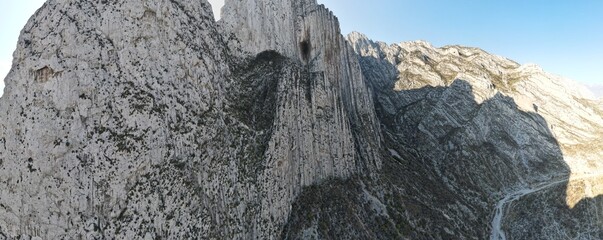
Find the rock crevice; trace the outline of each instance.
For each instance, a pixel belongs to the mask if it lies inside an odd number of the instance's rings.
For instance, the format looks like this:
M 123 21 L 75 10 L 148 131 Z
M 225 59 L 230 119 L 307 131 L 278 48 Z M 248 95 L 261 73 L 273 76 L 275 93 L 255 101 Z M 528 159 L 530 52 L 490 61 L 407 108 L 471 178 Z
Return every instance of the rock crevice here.
M 435 48 L 423 40 L 391 45 L 373 41 L 358 33 L 342 37 L 336 16 L 314 0 L 226 0 L 221 20 L 215 23 L 207 0 L 146 0 L 102 1 L 48 0 L 28 22 L 19 39 L 4 95 L 0 100 L 0 239 L 136 239 L 173 238 L 177 239 L 376 238 L 484 239 L 489 235 L 489 224 L 496 202 L 506 194 L 540 182 L 598 168 L 601 151 L 602 118 L 600 104 L 584 96 L 580 89 L 573 89 L 569 81 L 548 74 L 533 65 L 521 65 L 478 49 L 458 46 Z M 569 222 L 587 219 L 579 210 L 565 211 L 557 205 L 564 217 L 553 223 L 571 230 Z M 528 206 L 554 201 L 543 197 L 517 206 Z M 580 209 L 586 209 L 573 194 L 571 201 Z M 532 226 L 536 221 L 514 221 L 517 225 Z M 571 109 L 571 114 L 559 115 L 560 109 Z

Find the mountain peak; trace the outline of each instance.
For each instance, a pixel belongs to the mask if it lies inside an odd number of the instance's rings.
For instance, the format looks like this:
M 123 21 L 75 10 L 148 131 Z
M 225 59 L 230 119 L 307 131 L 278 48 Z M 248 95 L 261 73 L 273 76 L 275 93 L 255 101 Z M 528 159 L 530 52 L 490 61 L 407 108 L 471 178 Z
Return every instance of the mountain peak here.
M 428 49 L 434 49 L 433 45 L 430 43 L 426 41 L 422 40 L 412 40 L 414 41 L 409 41 L 398 43 L 398 45 L 404 48 L 413 49 L 421 49 L 419 48 Z
M 55 239 L 83 236 L 90 238 L 176 238 L 180 239 L 231 238 L 271 239 L 281 233 L 291 211 L 291 206 L 304 188 L 330 180 L 375 175 L 381 168 L 381 137 L 371 93 L 363 78 L 356 56 L 339 31 L 338 19 L 327 9 L 313 0 L 298 1 L 236 0 L 226 1 L 221 21 L 214 22 L 208 1 L 176 0 L 128 1 L 49 1 L 31 18 L 20 38 L 13 69 L 7 78 L 7 91 L 0 101 L 0 179 L 10 191 L 0 192 L 0 238 L 37 237 Z M 41 181 L 49 186 L 37 187 Z
M 519 239 L 533 239 L 532 230 L 551 240 L 552 227 L 574 237 L 575 229 L 601 229 L 591 207 L 602 204 L 581 204 L 580 188 L 571 194 L 571 210 L 555 197 L 566 197 L 563 185 L 569 173 L 585 173 L 602 168 L 603 115 L 599 103 L 587 99 L 563 78 L 553 76 L 532 65 L 522 65 L 476 48 L 457 46 L 434 47 L 424 40 L 391 44 L 373 41 L 363 34 L 354 32 L 343 38 L 335 15 L 314 0 L 226 0 L 221 21 L 215 22 L 207 0 L 108 0 L 100 1 L 50 0 L 29 20 L 20 37 L 5 93 L 0 102 L 0 239 L 277 239 L 449 239 L 480 239 L 507 234 Z M 530 204 L 552 205 L 532 208 Z M 539 201 L 523 201 L 537 196 Z

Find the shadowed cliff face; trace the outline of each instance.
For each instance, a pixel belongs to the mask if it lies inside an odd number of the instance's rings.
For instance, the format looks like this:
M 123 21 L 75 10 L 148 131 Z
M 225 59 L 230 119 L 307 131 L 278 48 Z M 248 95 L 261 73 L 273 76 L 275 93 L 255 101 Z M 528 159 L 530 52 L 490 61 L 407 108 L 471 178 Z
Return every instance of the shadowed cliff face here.
M 258 14 L 269 23 L 280 23 L 273 31 L 254 39 L 259 43 L 278 43 L 281 48 L 248 49 L 244 51 L 234 43 L 246 40 L 236 32 L 228 31 L 214 23 L 208 2 L 187 0 L 151 1 L 94 1 L 50 0 L 34 15 L 25 28 L 14 56 L 15 66 L 8 75 L 6 92 L 0 102 L 0 236 L 17 237 L 122 239 L 141 238 L 199 238 L 270 239 L 279 235 L 291 211 L 291 204 L 303 187 L 334 178 L 345 179 L 356 174 L 369 175 L 380 168 L 380 135 L 371 97 L 353 52 L 339 32 L 336 18 L 325 8 L 312 1 L 297 2 L 283 1 L 289 11 L 283 16 L 261 10 Z M 257 10 L 251 6 L 272 6 L 272 1 L 230 1 L 240 12 Z M 238 24 L 241 19 L 226 17 L 222 24 Z M 263 23 L 247 30 L 256 33 L 269 26 Z M 256 42 L 241 42 L 253 47 Z
M 48 238 L 127 239 L 146 238 L 208 239 L 342 238 L 487 239 L 496 202 L 510 193 L 548 181 L 566 178 L 570 172 L 562 150 L 583 148 L 589 141 L 566 142 L 569 147 L 561 147 L 541 114 L 550 113 L 549 105 L 534 105 L 526 99 L 519 101 L 509 91 L 527 89 L 536 83 L 514 85 L 490 70 L 486 79 L 475 81 L 472 70 L 479 74 L 484 69 L 473 66 L 465 80 L 450 77 L 451 64 L 438 73 L 412 74 L 416 69 L 437 69 L 437 51 L 421 54 L 427 43 L 414 44 L 409 58 L 391 58 L 390 52 L 359 50 L 382 46 L 358 37 L 350 46 L 340 33 L 336 16 L 315 1 L 227 0 L 223 20 L 214 23 L 208 2 L 188 0 L 146 0 L 100 1 L 50 0 L 35 14 L 23 30 L 0 106 L 0 238 Z M 595 236 L 601 225 L 594 221 L 582 226 L 582 221 L 598 218 L 599 198 L 580 201 L 560 184 L 521 198 L 506 208 L 503 227 L 509 238 Z M 582 119 L 580 134 L 594 140 L 597 135 L 581 128 L 599 125 L 599 120 L 580 106 L 571 119 Z M 449 50 L 452 55 L 486 61 L 489 57 L 476 49 Z M 573 192 L 595 197 L 597 184 L 570 183 Z M 409 59 L 425 68 L 398 68 Z M 577 127 L 564 125 L 557 119 L 562 135 Z M 518 67 L 512 62 L 498 59 L 503 67 Z M 591 155 L 583 165 L 595 164 Z M 557 221 L 542 222 L 553 215 Z
M 571 180 L 563 184 L 559 184 L 550 188 L 526 196 L 517 201 L 512 204 L 503 223 L 503 228 L 507 235 L 508 239 L 603 239 L 603 224 L 602 220 L 603 212 L 603 197 L 600 190 L 594 189 L 595 187 L 600 186 L 602 180 L 599 176 L 580 180 Z M 589 185 L 593 187 L 592 191 L 596 194 L 592 198 L 587 194 L 579 194 L 585 191 L 589 192 L 592 190 L 584 187 Z M 570 204 L 565 199 L 580 199 L 580 200 Z M 573 196 L 565 194 L 570 192 Z
M 584 174 L 600 168 L 603 151 L 601 140 L 603 128 L 603 115 L 600 107 L 584 87 L 568 79 L 546 73 L 536 65 L 531 64 L 521 65 L 503 57 L 490 54 L 480 49 L 460 46 L 433 47 L 428 42 L 416 41 L 389 45 L 379 42 L 374 42 L 359 33 L 353 33 L 348 36 L 355 51 L 362 55 L 382 59 L 392 65 L 390 72 L 395 71 L 394 89 L 399 90 L 417 89 L 426 86 L 448 86 L 456 79 L 462 79 L 471 84 L 476 101 L 480 103 L 498 93 L 511 97 L 522 111 L 538 113 L 546 120 L 552 133 L 558 141 L 566 161 L 574 174 Z
M 416 56 L 412 55 L 392 60 L 387 46 L 356 36 L 351 36 L 351 43 L 359 54 L 363 73 L 373 86 L 376 110 L 382 123 L 386 148 L 395 149 L 395 155 L 408 162 L 414 162 L 410 159 L 423 159 L 422 164 L 411 171 L 429 171 L 443 189 L 453 192 L 452 198 L 467 200 L 471 210 L 469 215 L 454 220 L 456 226 L 448 229 L 457 229 L 465 223 L 477 219 L 473 226 L 481 226 L 477 232 L 445 231 L 434 235 L 441 237 L 452 232 L 463 238 L 489 238 L 493 203 L 508 194 L 524 189 L 531 189 L 540 184 L 567 179 L 535 193 L 527 195 L 512 203 L 503 221 L 503 228 L 509 239 L 539 238 L 544 239 L 563 239 L 569 236 L 573 238 L 588 236 L 596 240 L 600 229 L 597 198 L 591 199 L 586 196 L 596 196 L 598 192 L 596 175 L 580 180 L 581 172 L 575 173 L 569 178 L 571 170 L 567 164 L 568 160 L 550 128 L 550 124 L 534 109 L 526 111 L 511 98 L 493 88 L 489 90 L 480 87 L 474 90 L 473 86 L 489 79 L 475 80 L 469 73 L 471 82 L 456 80 L 446 87 L 430 87 L 416 88 L 405 83 L 404 74 L 400 74 L 399 70 L 412 68 L 404 64 L 415 65 Z M 429 204 L 436 198 L 446 198 L 446 191 L 426 191 L 437 196 L 420 201 L 446 216 L 448 220 L 454 219 L 453 211 L 442 209 L 442 204 Z M 428 70 L 422 78 L 429 78 L 429 71 L 439 72 L 438 67 L 451 63 L 436 57 L 424 60 Z M 517 85 L 531 85 L 532 78 L 526 77 L 528 83 L 492 83 L 489 85 L 504 84 L 515 89 Z M 408 184 L 412 188 L 430 181 L 424 179 L 424 175 L 416 175 L 417 182 Z M 450 66 L 460 72 L 467 73 L 465 65 L 457 63 Z M 551 91 L 557 91 L 553 89 L 532 89 L 536 96 Z M 592 150 L 582 153 L 596 156 L 598 145 L 594 145 Z M 556 123 L 572 117 L 559 115 L 553 119 Z M 570 164 L 582 160 L 570 157 Z M 592 121 L 596 122 L 597 116 L 589 116 Z M 489 214 L 474 218 L 485 211 Z M 416 201 L 422 197 L 407 197 Z M 566 129 L 573 127 L 554 125 Z M 588 105 L 583 112 L 591 111 Z M 525 213 L 518 217 L 514 212 Z M 590 171 L 596 172 L 596 167 L 592 167 Z M 554 219 L 547 222 L 543 219 Z M 511 92 L 511 96 L 518 96 Z M 549 197 L 535 197 L 544 195 Z
M 518 110 L 512 99 L 499 94 L 479 104 L 473 98 L 471 86 L 463 80 L 456 80 L 450 87 L 429 87 L 405 91 L 394 91 L 392 87 L 375 89 L 376 107 L 379 118 L 382 122 L 382 133 L 384 137 L 384 166 L 376 179 L 357 178 L 347 181 L 334 181 L 306 189 L 293 206 L 293 212 L 283 234 L 284 238 L 310 237 L 331 238 L 361 236 L 367 238 L 396 238 L 400 237 L 434 239 L 460 238 L 465 239 L 484 239 L 490 237 L 490 227 L 496 202 L 509 192 L 552 179 L 568 177 L 569 172 L 557 143 L 548 129 L 546 122 L 539 115 Z M 513 138 L 513 130 L 509 126 L 524 131 L 531 138 L 525 142 L 541 147 L 537 149 L 520 145 Z M 529 222 L 524 228 L 541 223 Z M 378 59 L 362 59 L 363 63 Z

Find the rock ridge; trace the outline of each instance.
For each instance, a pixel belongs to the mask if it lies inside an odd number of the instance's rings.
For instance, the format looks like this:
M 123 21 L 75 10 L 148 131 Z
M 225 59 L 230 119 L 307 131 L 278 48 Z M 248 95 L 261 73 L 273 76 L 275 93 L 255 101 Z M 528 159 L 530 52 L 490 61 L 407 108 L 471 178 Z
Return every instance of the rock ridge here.
M 281 1 L 288 11 L 283 16 L 267 9 L 278 3 L 271 1 L 226 1 L 233 13 L 225 12 L 223 21 L 215 24 L 208 1 L 185 0 L 66 1 L 52 0 L 43 5 L 25 27 L 14 55 L 15 64 L 7 78 L 6 93 L 0 100 L 0 180 L 4 186 L 0 192 L 0 236 L 7 238 L 85 238 L 89 239 L 138 238 L 197 238 L 272 239 L 278 237 L 289 216 L 292 203 L 304 187 L 332 179 L 344 179 L 357 175 L 374 175 L 380 167 L 380 133 L 369 90 L 365 83 L 353 51 L 341 36 L 336 18 L 325 8 L 314 1 L 295 2 Z M 243 37 L 241 31 L 230 31 L 228 27 L 241 20 L 231 17 L 245 11 L 260 15 L 263 23 L 244 29 L 258 35 L 252 41 Z M 257 34 L 273 23 L 289 22 L 305 35 L 295 35 L 282 24 L 269 35 Z M 269 43 L 262 48 L 246 48 L 244 52 L 234 43 Z M 264 7 L 258 13 L 254 7 Z
M 113 0 L 99 1 L 49 0 L 36 13 L 22 31 L 0 109 L 0 239 L 214 239 L 322 239 L 484 239 L 491 235 L 490 224 L 499 200 L 534 186 L 554 186 L 549 182 L 568 183 L 541 190 L 510 207 L 500 225 L 509 237 L 562 238 L 548 229 L 557 229 L 571 237 L 600 236 L 597 216 L 602 200 L 596 197 L 598 184 L 568 178 L 577 173 L 587 174 L 601 167 L 603 116 L 600 104 L 571 81 L 546 73 L 535 65 L 523 65 L 476 48 L 453 45 L 437 48 L 423 40 L 389 45 L 371 40 L 359 32 L 342 37 L 336 16 L 314 0 L 226 0 L 220 21 L 215 22 L 207 0 Z M 532 218 L 521 215 L 534 207 Z M 539 219 L 558 217 L 548 222 Z

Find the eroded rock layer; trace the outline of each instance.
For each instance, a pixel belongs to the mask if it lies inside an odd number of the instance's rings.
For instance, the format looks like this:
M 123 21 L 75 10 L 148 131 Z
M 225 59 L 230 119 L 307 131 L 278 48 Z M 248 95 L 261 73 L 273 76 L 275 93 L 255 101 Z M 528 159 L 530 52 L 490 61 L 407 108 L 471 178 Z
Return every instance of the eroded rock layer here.
M 166 1 L 56 1 L 47 2 L 32 18 L 24 29 L 14 56 L 15 65 L 6 80 L 7 88 L 0 104 L 0 141 L 0 179 L 4 186 L 0 193 L 0 237 L 86 238 L 272 238 L 279 236 L 291 210 L 292 203 L 303 187 L 332 178 L 345 178 L 359 173 L 369 174 L 379 168 L 379 132 L 371 98 L 352 50 L 340 34 L 335 17 L 317 3 L 292 4 L 285 15 L 261 14 L 266 18 L 313 19 L 305 25 L 318 26 L 304 42 L 287 38 L 280 43 L 294 46 L 306 58 L 295 58 L 284 48 L 247 49 L 242 53 L 238 47 L 229 48 L 222 36 L 233 36 L 230 32 L 222 34 L 213 18 L 207 1 Z M 243 11 L 255 5 L 270 5 L 271 1 L 238 3 L 237 9 Z M 262 37 L 257 41 L 274 41 L 273 37 L 296 30 L 284 29 Z
M 375 96 L 375 107 L 382 125 L 385 147 L 389 148 L 392 158 L 400 162 L 412 173 L 429 171 L 414 178 L 415 182 L 399 177 L 391 177 L 392 173 L 384 168 L 378 186 L 398 192 L 397 203 L 390 207 L 408 206 L 393 214 L 388 213 L 394 223 L 410 222 L 410 236 L 429 236 L 436 239 L 457 238 L 474 238 L 481 239 L 501 235 L 513 239 L 535 238 L 546 239 L 580 238 L 599 239 L 602 225 L 596 224 L 579 224 L 580 221 L 597 222 L 601 214 L 585 212 L 597 211 L 600 200 L 595 182 L 600 171 L 598 160 L 603 152 L 597 140 L 602 128 L 600 109 L 584 88 L 571 81 L 545 73 L 535 65 L 520 65 L 507 59 L 489 54 L 480 49 L 455 46 L 436 48 L 422 41 L 388 45 L 372 41 L 361 34 L 353 33 L 348 36 L 350 43 L 359 55 L 363 73 L 373 88 Z M 503 204 L 502 234 L 493 220 L 499 202 L 511 196 L 523 196 L 515 199 L 516 204 Z M 412 215 L 416 203 L 424 206 L 433 214 Z M 582 190 L 573 188 L 573 178 L 588 182 Z M 419 193 L 405 194 L 409 189 L 425 189 Z M 382 202 L 387 204 L 393 200 L 384 194 Z M 430 215 L 424 223 L 420 221 L 425 215 Z M 387 190 L 373 192 L 377 196 Z M 543 221 L 547 216 L 555 220 Z M 549 197 L 536 198 L 548 193 Z M 384 166 L 389 165 L 385 157 Z M 380 189 L 373 186 L 366 189 Z M 583 145 L 592 146 L 587 149 Z
M 436 48 L 423 41 L 386 45 L 356 33 L 342 37 L 336 16 L 314 0 L 227 0 L 219 22 L 215 22 L 206 0 L 150 0 L 96 1 L 50 0 L 39 9 L 22 31 L 0 106 L 0 239 L 213 239 L 390 239 L 486 239 L 500 228 L 509 238 L 600 238 L 599 210 L 600 205 L 598 181 L 575 175 L 598 172 L 603 151 L 599 142 L 603 127 L 601 104 L 571 82 L 546 73 L 533 65 L 521 65 L 475 48 L 455 46 Z M 514 205 L 505 207 L 499 224 L 493 224 L 499 203 L 516 192 L 527 194 Z M 530 192 L 536 186 L 550 186 L 541 190 Z M 555 222 L 541 220 L 555 216 Z M 575 181 L 566 181 L 571 173 Z

